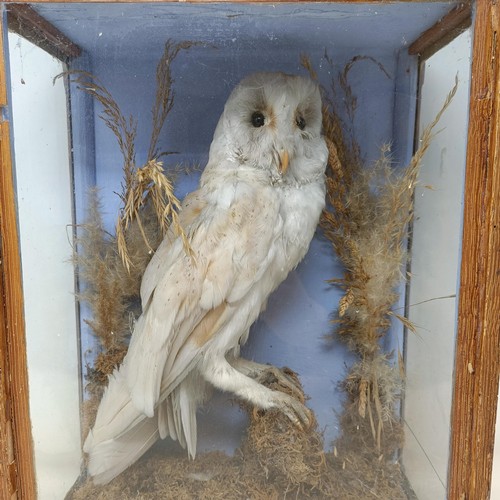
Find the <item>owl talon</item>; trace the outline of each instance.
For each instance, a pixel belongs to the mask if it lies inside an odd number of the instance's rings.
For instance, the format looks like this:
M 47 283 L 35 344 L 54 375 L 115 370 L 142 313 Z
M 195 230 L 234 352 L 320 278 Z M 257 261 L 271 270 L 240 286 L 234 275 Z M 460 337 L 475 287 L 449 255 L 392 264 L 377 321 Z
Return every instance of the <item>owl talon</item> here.
M 303 403 L 305 400 L 303 391 L 301 385 L 294 376 L 294 372 L 290 369 L 286 367 L 280 369 L 272 365 L 267 365 L 258 363 L 238 357 L 238 358 L 231 360 L 231 364 L 242 373 L 252 378 L 258 382 L 268 387 L 272 384 L 276 383 L 289 391 L 292 396 Z
M 293 397 L 283 393 L 276 393 L 276 406 L 283 414 L 287 416 L 292 423 L 302 430 L 309 428 L 313 421 L 311 411 L 299 401 Z
M 274 366 L 269 366 L 258 375 L 257 380 L 261 383 L 271 383 L 275 381 L 280 385 L 289 390 L 293 397 L 303 403 L 305 400 L 302 388 L 298 382 L 291 376 L 287 374 L 287 371 L 293 372 L 287 368 L 280 369 Z

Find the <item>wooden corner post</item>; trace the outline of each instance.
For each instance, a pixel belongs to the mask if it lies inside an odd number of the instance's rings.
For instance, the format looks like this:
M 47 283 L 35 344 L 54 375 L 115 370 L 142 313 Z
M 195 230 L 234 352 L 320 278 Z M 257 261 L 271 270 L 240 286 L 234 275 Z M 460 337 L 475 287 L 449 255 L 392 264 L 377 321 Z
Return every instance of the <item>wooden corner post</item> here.
M 10 131 L 9 122 L 3 118 L 3 112 L 0 121 L 0 498 L 30 500 L 36 498 L 36 489 L 28 395 L 28 383 L 21 271 L 11 154 Z M 0 21 L 0 109 L 6 108 L 7 103 L 6 76 L 3 37 L 3 23 Z
M 476 0 L 475 9 L 466 178 L 464 201 L 464 221 L 455 374 L 455 383 L 451 422 L 452 426 L 451 457 L 448 486 L 450 500 L 485 500 L 489 498 L 490 490 L 499 377 L 500 347 L 500 105 L 500 2 L 496 0 Z

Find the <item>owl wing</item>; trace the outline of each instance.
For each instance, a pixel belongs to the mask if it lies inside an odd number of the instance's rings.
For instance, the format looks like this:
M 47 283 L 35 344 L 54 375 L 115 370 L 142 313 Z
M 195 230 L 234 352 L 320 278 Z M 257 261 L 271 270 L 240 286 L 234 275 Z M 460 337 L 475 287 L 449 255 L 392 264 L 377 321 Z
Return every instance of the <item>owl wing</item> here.
M 173 249 L 173 245 L 179 243 L 175 234 L 171 227 L 155 252 L 149 264 L 146 269 L 142 278 L 140 294 L 141 295 L 142 311 L 146 309 L 153 292 L 166 271 L 172 264 L 173 258 L 177 259 L 182 257 L 179 251 L 181 247 Z M 206 201 L 199 190 L 187 195 L 183 200 L 181 209 L 179 213 L 179 222 L 184 231 L 187 233 L 190 227 L 207 205 Z
M 282 222 L 279 213 L 279 204 L 274 196 L 263 196 L 262 190 L 253 189 L 246 184 L 240 183 L 207 197 L 200 190 L 188 198 L 182 215 L 194 257 L 187 256 L 179 237 L 171 243 L 166 237 L 146 270 L 141 289 L 144 311 L 136 326 L 124 364 L 128 384 L 134 406 L 148 416 L 153 416 L 157 404 L 186 376 L 202 355 L 205 346 L 230 319 L 237 304 L 268 270 L 275 250 L 273 243 L 279 236 Z M 212 204 L 207 199 L 215 200 Z

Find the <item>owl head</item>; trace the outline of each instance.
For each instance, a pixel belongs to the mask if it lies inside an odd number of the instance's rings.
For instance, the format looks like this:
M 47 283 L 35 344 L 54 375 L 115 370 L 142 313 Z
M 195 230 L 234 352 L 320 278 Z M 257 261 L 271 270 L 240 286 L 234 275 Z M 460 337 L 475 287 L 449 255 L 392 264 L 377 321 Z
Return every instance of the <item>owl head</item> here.
M 328 155 L 324 139 L 321 134 L 322 119 L 321 98 L 317 84 L 307 78 L 279 73 L 256 73 L 244 79 L 230 95 L 216 129 L 210 151 L 209 166 L 212 162 L 223 163 L 228 167 L 241 165 L 266 171 L 271 178 L 279 182 L 308 182 L 323 175 Z

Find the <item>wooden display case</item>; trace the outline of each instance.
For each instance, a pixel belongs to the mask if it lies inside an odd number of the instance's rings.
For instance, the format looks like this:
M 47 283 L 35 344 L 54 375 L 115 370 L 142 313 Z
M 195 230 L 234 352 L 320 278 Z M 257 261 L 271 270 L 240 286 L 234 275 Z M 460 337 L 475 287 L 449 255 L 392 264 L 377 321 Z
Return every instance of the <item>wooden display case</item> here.
M 498 42 L 500 6 L 492 0 L 478 0 L 471 2 L 349 1 L 333 2 L 263 2 L 249 5 L 249 11 L 232 9 L 226 17 L 250 19 L 254 30 L 259 30 L 259 15 L 267 16 L 263 31 L 277 21 L 263 6 L 285 7 L 282 15 L 290 17 L 290 45 L 295 37 L 305 44 L 314 42 L 318 53 L 322 40 L 314 32 L 300 33 L 297 28 L 305 19 L 309 30 L 321 5 L 327 18 L 329 9 L 337 8 L 341 16 L 335 20 L 337 29 L 342 25 L 342 15 L 351 31 L 334 35 L 339 47 L 343 36 L 347 46 L 360 36 L 366 24 L 352 37 L 357 20 L 375 15 L 389 23 L 412 18 L 412 29 L 404 41 L 398 40 L 397 57 L 390 42 L 379 50 L 380 60 L 395 59 L 394 70 L 398 73 L 408 60 L 408 76 L 400 76 L 391 101 L 395 113 L 405 107 L 404 113 L 393 121 L 391 132 L 397 147 L 411 141 L 421 111 L 417 100 L 425 63 L 470 25 L 472 37 L 465 172 L 463 195 L 456 330 L 451 412 L 450 447 L 446 490 L 448 499 L 486 499 L 490 495 L 500 363 L 500 246 L 498 201 L 500 197 L 499 143 L 500 139 L 500 46 Z M 148 22 L 161 29 L 161 19 L 172 15 L 182 25 L 183 9 L 192 18 L 193 36 L 205 41 L 204 21 L 194 22 L 208 4 L 214 4 L 215 17 L 224 13 L 224 9 L 248 3 L 243 1 L 186 3 L 168 2 L 116 2 L 85 2 L 2 2 L 3 18 L 0 39 L 0 105 L 3 109 L 0 126 L 0 291 L 2 310 L 0 320 L 0 498 L 36 499 L 37 489 L 29 398 L 29 370 L 25 326 L 25 300 L 23 287 L 14 149 L 7 30 L 19 33 L 71 67 L 70 61 L 97 59 L 98 45 L 83 46 L 92 36 L 99 37 L 100 28 L 87 21 L 94 31 L 86 39 L 82 30 L 64 31 L 67 27 L 95 11 L 107 31 L 105 35 L 108 51 L 123 49 L 131 40 L 113 45 L 112 26 L 116 26 L 118 37 L 125 41 L 125 33 L 109 8 L 131 4 L 143 4 L 144 10 L 136 12 L 138 29 L 136 37 L 145 35 Z M 260 55 L 247 55 L 250 67 L 258 67 Z M 373 130 L 366 134 L 377 148 L 380 137 Z M 285 30 L 276 29 L 269 37 L 284 37 Z M 168 37 L 155 31 L 153 44 Z M 398 31 L 387 26 L 387 41 Z M 96 64 L 105 75 L 106 61 Z M 212 36 L 216 38 L 225 28 L 217 28 Z M 79 211 L 78 188 L 75 203 Z M 122 67 L 122 76 L 131 69 Z M 146 12 L 152 16 L 138 19 Z M 376 83 L 367 93 L 376 90 Z M 74 161 L 81 161 L 76 152 Z M 372 156 L 368 146 L 367 157 Z

